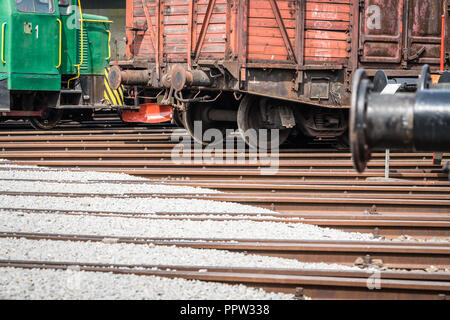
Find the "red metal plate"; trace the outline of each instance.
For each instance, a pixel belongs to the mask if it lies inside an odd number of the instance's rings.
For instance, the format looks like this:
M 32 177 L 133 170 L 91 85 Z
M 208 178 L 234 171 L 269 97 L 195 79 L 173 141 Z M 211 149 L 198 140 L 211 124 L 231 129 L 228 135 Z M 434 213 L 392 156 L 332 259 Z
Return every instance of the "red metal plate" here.
M 122 112 L 122 119 L 124 122 L 137 123 L 162 123 L 167 122 L 172 120 L 173 116 L 173 108 L 170 106 L 161 106 L 157 104 L 151 103 L 149 104 L 145 104 L 141 105 L 139 111 L 127 110 Z

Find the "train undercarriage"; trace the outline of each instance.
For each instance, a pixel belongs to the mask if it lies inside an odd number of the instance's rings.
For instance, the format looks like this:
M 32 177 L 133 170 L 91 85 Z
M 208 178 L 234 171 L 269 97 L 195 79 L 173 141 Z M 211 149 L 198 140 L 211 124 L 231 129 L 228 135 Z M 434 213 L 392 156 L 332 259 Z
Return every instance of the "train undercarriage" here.
M 63 120 L 69 120 L 77 122 L 91 121 L 95 111 L 104 110 L 119 110 L 121 106 L 112 104 L 111 100 L 105 98 L 104 76 L 81 76 L 79 81 L 71 89 L 63 89 L 59 91 L 11 90 L 0 90 L 2 92 L 3 102 L 7 102 L 0 111 L 0 122 L 11 120 L 24 120 L 29 122 L 34 129 L 41 130 L 50 130 L 54 128 Z M 118 104 L 123 105 L 122 97 Z
M 117 65 L 112 67 L 109 76 L 109 85 L 114 89 L 122 85 L 128 88 L 128 98 L 124 100 L 130 108 L 126 113 L 129 118 L 139 121 L 138 113 L 143 105 L 155 105 L 153 116 L 142 114 L 141 122 L 145 122 L 149 118 L 157 119 L 162 105 L 173 109 L 172 120 L 186 128 L 194 140 L 204 145 L 216 144 L 222 142 L 230 132 L 238 131 L 242 139 L 252 148 L 271 148 L 278 147 L 290 138 L 300 139 L 305 138 L 337 138 L 348 145 L 348 108 L 333 106 L 326 107 L 307 103 L 302 103 L 295 99 L 283 99 L 270 93 L 266 97 L 261 89 L 256 92 L 232 89 L 232 81 L 225 83 L 227 77 L 220 74 L 211 77 L 218 70 L 210 69 L 188 71 L 181 65 L 173 65 L 171 69 L 163 78 L 164 87 L 160 88 L 151 86 L 152 72 L 147 70 L 123 69 Z M 274 90 L 273 87 L 266 90 Z

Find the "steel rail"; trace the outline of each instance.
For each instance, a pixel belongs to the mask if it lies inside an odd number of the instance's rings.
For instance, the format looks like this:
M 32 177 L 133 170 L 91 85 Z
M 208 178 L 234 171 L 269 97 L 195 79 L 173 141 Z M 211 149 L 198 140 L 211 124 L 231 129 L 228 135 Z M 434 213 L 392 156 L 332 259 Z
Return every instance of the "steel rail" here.
M 44 141 L 50 142 L 61 141 L 124 141 L 131 141 L 154 140 L 170 140 L 173 135 L 178 136 L 183 136 L 179 134 L 154 134 L 148 135 L 140 134 L 136 135 L 129 134 L 131 135 L 116 135 L 110 134 L 108 135 L 85 135 L 81 136 L 75 135 L 42 136 L 0 136 L 0 142 L 21 142 Z
M 18 208 L 0 207 L 0 210 L 7 211 L 30 212 L 35 213 L 82 214 L 122 215 L 127 216 L 190 216 L 208 216 L 212 218 L 214 215 L 231 217 L 244 217 L 247 219 L 253 218 L 258 219 L 282 219 L 299 222 L 306 220 L 327 220 L 327 219 L 339 221 L 359 221 L 363 222 L 370 221 L 390 222 L 413 223 L 429 223 L 450 222 L 450 215 L 418 215 L 414 213 L 398 215 L 393 213 L 388 215 L 374 214 L 367 214 L 355 215 L 354 213 L 332 214 L 329 213 L 315 214 L 302 213 L 298 214 L 293 213 L 289 214 L 275 213 L 244 212 L 224 213 L 190 212 L 144 212 L 100 211 L 78 210 L 43 209 L 16 207 Z
M 420 249 L 427 250 L 427 248 L 444 248 L 446 251 L 449 247 L 449 242 L 426 242 L 404 241 L 387 241 L 375 240 L 371 241 L 345 240 L 312 240 L 290 239 L 262 239 L 256 238 L 252 239 L 220 238 L 205 238 L 173 237 L 169 238 L 165 237 L 144 237 L 122 236 L 92 235 L 66 234 L 39 233 L 21 232 L 12 232 L 0 231 L 0 238 L 21 238 L 33 240 L 75 241 L 82 242 L 101 242 L 113 244 L 120 243 L 145 244 L 152 244 L 157 243 L 164 245 L 175 243 L 182 243 L 186 246 L 186 243 L 205 244 L 205 245 L 218 243 L 225 244 L 261 244 L 259 245 L 274 244 L 276 245 L 281 243 L 289 245 L 312 245 L 325 246 L 329 245 L 353 247 L 354 246 L 361 248 L 368 246 L 377 246 L 401 248 L 412 246 Z
M 220 201 L 270 203 L 292 203 L 304 201 L 310 201 L 307 199 L 313 199 L 319 202 L 328 203 L 333 200 L 336 203 L 360 203 L 365 204 L 369 203 L 380 204 L 411 204 L 437 206 L 450 206 L 450 199 L 448 194 L 423 194 L 419 193 L 413 194 L 404 194 L 401 199 L 398 199 L 399 194 L 365 193 L 350 193 L 346 192 L 336 193 L 322 193 L 266 192 L 204 193 L 174 193 L 152 192 L 99 193 L 69 192 L 36 192 L 14 191 L 3 190 L 3 195 L 10 195 L 62 197 L 78 197 L 141 198 L 153 198 L 160 197 L 190 199 L 194 198 L 199 199 Z M 434 201 L 439 199 L 439 202 Z
M 25 162 L 43 165 L 90 166 L 103 166 L 142 167 L 146 166 L 165 167 L 196 167 L 253 168 L 269 168 L 275 166 L 281 168 L 306 168 L 310 169 L 327 168 L 352 168 L 352 161 L 331 160 L 312 160 L 308 161 L 296 160 L 277 160 L 277 158 L 265 158 L 255 161 L 251 159 L 247 159 L 240 161 L 228 161 L 222 158 L 216 161 L 212 157 L 210 162 L 209 158 L 197 159 L 179 157 L 174 159 L 171 158 L 166 155 L 160 155 L 158 161 L 154 160 L 107 160 L 102 158 L 153 158 L 150 156 L 130 153 L 130 155 L 126 154 L 117 154 L 113 156 L 106 154 L 102 156 L 94 156 L 103 160 L 78 160 L 74 159 L 68 160 L 29 160 Z M 429 161 L 397 161 L 393 160 L 390 164 L 391 167 L 404 169 L 410 167 L 420 169 L 418 168 L 441 170 L 441 168 L 434 165 Z M 5 152 L 1 152 L 0 156 L 7 159 L 24 158 L 23 154 L 12 153 L 11 156 Z M 384 168 L 386 162 L 382 161 L 373 161 L 368 164 L 369 168 Z M 50 159 L 57 158 L 56 154 L 43 154 L 35 158 Z M 84 158 L 90 158 L 84 154 L 78 153 L 73 158 L 83 157 Z M 33 158 L 31 154 L 27 154 L 25 158 Z M 63 154 L 62 158 L 72 158 Z M 113 136 L 110 140 L 114 140 Z
M 176 128 L 163 128 L 145 128 L 131 127 L 113 128 L 115 127 L 108 128 L 104 128 L 100 129 L 96 128 L 88 129 L 82 127 L 78 129 L 70 128 L 66 130 L 57 129 L 59 130 L 44 131 L 32 130 L 34 131 L 26 130 L 4 130 L 6 131 L 0 130 L 0 136 L 38 136 L 73 135 L 92 135 L 117 134 L 168 134 L 180 130 Z
M 420 180 L 408 180 L 377 178 L 370 178 L 363 180 L 338 180 L 334 179 L 324 180 L 320 180 L 320 184 L 317 180 L 306 180 L 302 179 L 292 180 L 286 180 L 275 177 L 269 183 L 256 179 L 247 179 L 244 181 L 228 181 L 207 179 L 203 180 L 199 179 L 194 181 L 186 180 L 169 179 L 121 180 L 96 180 L 83 180 L 83 183 L 110 183 L 135 184 L 149 184 L 188 185 L 219 186 L 223 183 L 224 189 L 238 185 L 254 186 L 257 188 L 267 186 L 264 189 L 278 188 L 283 190 L 285 187 L 290 188 L 304 187 L 308 188 L 316 186 L 323 188 L 331 186 L 340 188 L 344 186 L 357 187 L 365 187 L 384 188 L 391 190 L 391 188 L 411 188 L 414 190 L 425 192 L 429 190 L 435 190 L 439 191 L 446 190 L 450 185 L 450 181 Z M 36 168 L 22 167 L 14 167 L 13 171 L 19 171 L 24 172 L 37 170 Z M 56 168 L 40 167 L 39 172 L 57 172 L 60 170 Z M 5 178 L 0 180 L 33 181 L 42 181 L 37 179 L 9 179 Z M 10 171 L 12 168 L 0 166 L 0 171 Z M 80 169 L 69 169 L 69 171 L 76 172 L 80 172 Z M 66 181 L 69 183 L 76 183 L 77 179 L 73 181 Z M 15 162 L 9 162 L 10 165 Z M 52 180 L 45 180 L 49 182 Z
M 244 213 L 238 214 L 183 213 L 158 213 L 114 212 L 67 210 L 12 208 L 0 207 L 0 211 L 11 213 L 12 212 L 62 215 L 112 217 L 129 218 L 148 220 L 175 220 L 182 221 L 186 220 L 195 221 L 240 221 L 271 222 L 295 224 L 308 224 L 351 232 L 371 233 L 378 237 L 386 237 L 392 239 L 404 235 L 422 238 L 435 238 L 439 237 L 446 241 L 450 241 L 450 217 L 436 216 L 431 217 L 423 216 L 416 217 L 412 216 L 391 218 L 387 217 L 368 217 L 363 215 L 359 216 L 333 217 L 306 217 L 299 215 L 288 215 L 250 214 Z
M 204 156 L 213 157 L 236 156 L 248 158 L 253 158 L 257 157 L 265 159 L 270 158 L 284 158 L 289 159 L 293 158 L 298 159 L 324 159 L 329 160 L 338 159 L 351 160 L 351 158 L 348 154 L 340 153 L 313 153 L 309 152 L 299 153 L 295 152 L 269 153 L 264 156 L 257 153 L 248 153 L 250 152 L 243 153 L 232 149 L 228 150 L 217 149 L 212 153 L 206 153 L 193 149 L 191 153 L 192 157 L 197 157 Z M 391 157 L 393 160 L 406 158 L 410 161 L 425 161 L 432 160 L 432 154 L 424 155 L 418 155 L 410 154 L 409 156 L 400 154 L 396 157 Z M 118 156 L 122 156 L 124 152 L 112 150 L 97 150 L 95 151 L 85 152 L 94 157 L 107 155 L 112 157 L 116 155 Z M 160 154 L 160 156 L 170 156 L 171 152 L 164 150 L 134 150 L 136 155 L 144 155 L 154 153 Z M 24 155 L 25 154 L 40 155 L 45 153 L 38 151 L 15 151 L 10 154 Z M 67 154 L 77 155 L 81 153 L 77 150 L 69 151 L 61 150 L 56 154 L 63 156 Z M 385 158 L 380 155 L 380 159 Z
M 175 143 L 159 142 L 155 140 L 150 143 L 126 142 L 128 143 L 122 142 L 112 143 L 86 141 L 88 142 L 78 142 L 74 143 L 70 142 L 37 143 L 17 143 L 13 142 L 9 143 L 4 143 L 0 144 L 0 150 L 4 151 L 13 149 L 14 150 L 22 150 L 26 149 L 31 150 L 36 149 L 40 150 L 47 149 L 87 149 L 91 148 L 118 149 L 133 149 L 140 148 L 144 150 L 151 148 L 165 148 L 169 151 L 177 145 Z
M 0 232 L 0 238 L 23 238 L 33 240 L 46 240 L 88 242 L 125 243 L 165 246 L 187 247 L 191 248 L 223 250 L 278 257 L 298 260 L 304 262 L 316 262 L 337 263 L 345 265 L 353 265 L 357 259 L 361 259 L 369 265 L 376 259 L 381 260 L 384 267 L 392 269 L 405 269 L 409 270 L 426 269 L 432 265 L 438 268 L 450 270 L 450 246 L 445 244 L 435 245 L 428 243 L 383 243 L 374 241 L 370 242 L 328 241 L 294 241 L 274 240 L 270 241 L 253 239 L 248 240 L 230 239 L 223 241 L 212 239 L 191 239 L 187 240 L 165 239 L 157 239 L 133 237 L 98 236 L 26 233 L 8 232 Z
M 450 283 L 447 275 L 441 274 L 427 275 L 415 273 L 393 273 L 385 272 L 375 273 L 326 271 L 322 270 L 297 270 L 241 268 L 207 267 L 159 266 L 85 263 L 69 262 L 23 261 L 10 261 L 0 260 L 0 267 L 7 268 L 65 270 L 122 274 L 131 274 L 141 276 L 153 276 L 194 280 L 221 282 L 229 284 L 243 284 L 249 286 L 261 288 L 269 292 L 281 292 L 295 294 L 296 299 L 303 299 L 309 297 L 316 299 L 372 299 L 376 300 L 385 299 L 445 299 L 450 292 Z
M 280 193 L 270 196 L 266 193 L 223 193 L 219 194 L 179 193 L 119 193 L 113 194 L 102 193 L 94 194 L 90 193 L 74 192 L 67 193 L 63 192 L 36 192 L 14 191 L 2 191 L 2 195 L 15 196 L 30 196 L 63 197 L 92 198 L 98 197 L 105 198 L 159 198 L 161 197 L 169 199 L 195 199 L 259 204 L 274 203 L 289 204 L 302 203 L 343 204 L 394 205 L 409 205 L 439 207 L 450 209 L 450 199 L 445 195 L 405 195 L 403 199 L 398 199 L 398 195 L 386 194 L 348 194 L 344 193 L 340 194 L 335 193 L 333 194 L 284 194 Z
M 350 182 L 338 184 L 328 184 L 325 182 L 322 184 L 315 184 L 291 183 L 287 184 L 265 183 L 258 182 L 254 183 L 242 182 L 225 182 L 221 181 L 213 182 L 185 181 L 163 181 L 159 180 L 144 181 L 138 180 L 132 181 L 110 180 L 93 180 L 89 181 L 69 180 L 27 179 L 16 179 L 0 178 L 0 182 L 32 182 L 49 183 L 72 184 L 96 184 L 100 183 L 111 184 L 123 184 L 132 186 L 135 185 L 150 185 L 159 184 L 179 186 L 189 186 L 213 189 L 221 190 L 231 192 L 255 192 L 286 193 L 292 193 L 300 191 L 318 191 L 322 192 L 326 191 L 363 192 L 372 192 L 377 193 L 389 191 L 394 195 L 406 193 L 410 195 L 425 193 L 423 194 L 433 193 L 434 195 L 445 194 L 450 195 L 450 185 L 447 187 L 435 185 L 420 186 L 414 185 L 390 185 L 377 185 L 361 184 Z
M 218 168 L 189 168 L 189 171 L 185 168 L 147 168 L 149 167 L 139 168 L 101 167 L 95 167 L 95 171 L 114 172 L 120 172 L 138 176 L 151 177 L 166 177 L 170 178 L 181 177 L 192 179 L 220 179 L 239 180 L 244 181 L 251 177 L 252 179 L 269 180 L 282 177 L 297 181 L 302 181 L 307 178 L 312 179 L 312 178 L 329 180 L 331 176 L 334 179 L 350 179 L 355 180 L 359 179 L 384 178 L 385 176 L 384 170 L 367 170 L 362 174 L 358 174 L 353 170 L 325 169 L 305 170 L 279 169 L 275 175 L 263 175 L 261 169 Z M 441 171 L 431 170 L 419 170 L 411 171 L 402 170 L 389 173 L 392 179 L 439 179 L 441 180 L 448 179 L 448 174 Z M 39 165 L 39 162 L 32 162 L 18 161 L 15 163 L 24 164 L 32 164 Z M 64 167 L 64 165 L 55 165 L 52 167 Z

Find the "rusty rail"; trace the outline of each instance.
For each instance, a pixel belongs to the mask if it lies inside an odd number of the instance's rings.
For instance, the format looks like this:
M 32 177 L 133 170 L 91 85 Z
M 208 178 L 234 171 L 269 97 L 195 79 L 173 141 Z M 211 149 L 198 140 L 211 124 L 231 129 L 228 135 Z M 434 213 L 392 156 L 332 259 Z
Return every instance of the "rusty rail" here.
M 405 269 L 409 270 L 426 269 L 432 265 L 445 270 L 450 269 L 450 246 L 446 243 L 436 244 L 432 243 L 384 242 L 370 241 L 366 242 L 348 241 L 269 240 L 249 239 L 188 239 L 127 237 L 53 234 L 6 232 L 0 232 L 0 238 L 21 238 L 33 240 L 44 240 L 90 242 L 103 242 L 111 238 L 116 243 L 187 247 L 191 248 L 223 250 L 293 259 L 305 262 L 317 262 L 336 263 L 351 266 L 359 259 L 365 266 L 371 266 L 374 261 L 380 261 L 384 267 L 392 269 Z
M 375 236 L 381 238 L 395 239 L 401 236 L 417 237 L 426 239 L 438 237 L 450 240 L 450 217 L 446 216 L 428 216 L 400 215 L 396 216 L 358 215 L 294 214 L 279 215 L 275 214 L 245 213 L 232 213 L 211 215 L 207 213 L 153 212 L 145 213 L 127 212 L 116 212 L 69 210 L 40 209 L 12 208 L 0 207 L 0 211 L 9 212 L 68 215 L 72 215 L 131 218 L 147 220 L 177 220 L 182 221 L 188 219 L 192 221 L 240 221 L 271 222 L 295 224 L 309 224 L 351 232 L 371 233 Z
M 64 262 L 30 261 L 0 261 L 0 267 L 7 267 L 27 269 L 76 270 L 87 272 L 102 272 L 118 274 L 130 274 L 142 276 L 154 276 L 195 280 L 221 282 L 231 284 L 243 284 L 250 286 L 262 288 L 270 292 L 279 292 L 295 294 L 295 299 L 303 299 L 309 297 L 316 299 L 351 299 L 355 300 L 368 299 L 378 300 L 383 299 L 426 299 L 445 300 L 450 292 L 450 280 L 447 274 L 438 274 L 428 275 L 420 273 L 393 273 L 385 272 L 375 273 L 353 272 L 340 272 L 317 270 L 256 269 L 246 268 L 196 267 L 104 264 Z

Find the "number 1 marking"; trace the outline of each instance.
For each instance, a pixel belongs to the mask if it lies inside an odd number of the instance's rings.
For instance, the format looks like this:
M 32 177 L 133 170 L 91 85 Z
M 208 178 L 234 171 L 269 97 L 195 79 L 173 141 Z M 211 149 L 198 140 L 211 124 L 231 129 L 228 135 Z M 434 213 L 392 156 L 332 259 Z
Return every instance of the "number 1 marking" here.
M 39 27 L 38 24 L 35 28 L 36 32 L 36 37 L 38 40 L 39 36 Z

